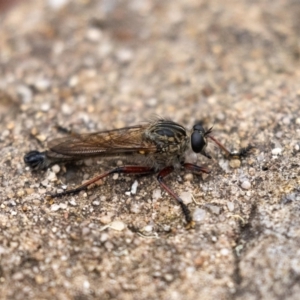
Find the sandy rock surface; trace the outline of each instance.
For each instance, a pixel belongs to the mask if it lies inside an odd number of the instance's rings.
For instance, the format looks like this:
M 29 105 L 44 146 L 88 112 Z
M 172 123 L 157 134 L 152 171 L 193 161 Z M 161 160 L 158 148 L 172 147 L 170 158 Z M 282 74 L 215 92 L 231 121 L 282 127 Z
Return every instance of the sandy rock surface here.
M 3 10 L 0 19 L 0 283 L 1 299 L 280 299 L 299 299 L 300 291 L 300 71 L 300 2 L 291 0 L 258 1 L 184 0 L 169 1 L 65 0 L 20 1 L 13 7 Z M 180 207 L 159 185 L 154 176 L 146 177 L 115 175 L 97 182 L 97 187 L 75 195 L 47 201 L 45 193 L 73 187 L 114 166 L 121 165 L 126 161 L 93 159 L 72 165 L 55 166 L 45 171 L 32 172 L 24 165 L 23 156 L 28 150 L 45 150 L 48 139 L 66 135 L 58 128 L 66 128 L 76 133 L 97 131 L 134 125 L 157 117 L 168 117 L 190 129 L 197 120 L 202 120 L 207 128 L 213 126 L 215 136 L 230 149 L 237 150 L 250 144 L 256 146 L 251 154 L 242 160 L 226 160 L 218 148 L 211 145 L 208 150 L 214 159 L 198 158 L 198 164 L 207 165 L 212 171 L 209 176 L 198 176 L 180 172 L 169 176 L 166 181 L 186 202 L 196 221 L 195 229 L 186 230 Z

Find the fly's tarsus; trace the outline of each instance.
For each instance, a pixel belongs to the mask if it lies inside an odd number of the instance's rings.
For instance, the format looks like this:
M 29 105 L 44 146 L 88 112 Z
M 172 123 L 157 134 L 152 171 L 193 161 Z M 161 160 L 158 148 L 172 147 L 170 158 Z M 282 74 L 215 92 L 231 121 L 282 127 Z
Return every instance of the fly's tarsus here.
M 255 147 L 251 145 L 246 146 L 248 147 L 241 148 L 239 152 L 238 151 L 237 155 L 234 153 L 232 153 L 232 155 L 236 155 L 238 158 L 242 158 L 248 156 L 251 151 L 251 150 L 255 149 Z
M 184 127 L 170 120 L 159 119 L 151 123 L 129 127 L 87 134 L 82 134 L 70 135 L 66 137 L 54 139 L 49 141 L 48 146 L 49 150 L 44 152 L 34 151 L 27 153 L 24 157 L 24 162 L 33 170 L 44 169 L 56 163 L 64 163 L 76 161 L 91 157 L 108 157 L 127 156 L 131 158 L 135 157 L 146 162 L 146 165 L 138 165 L 117 167 L 98 176 L 73 189 L 70 189 L 59 193 L 47 195 L 47 197 L 55 198 L 79 192 L 86 189 L 97 181 L 115 173 L 134 174 L 148 175 L 149 174 L 158 173 L 157 179 L 161 187 L 177 201 L 184 215 L 189 228 L 195 227 L 190 211 L 187 206 L 177 194 L 164 182 L 164 178 L 180 166 L 186 170 L 198 175 L 202 173 L 210 174 L 209 168 L 184 162 L 185 153 L 191 145 L 192 149 L 195 153 L 199 153 L 208 158 L 211 158 L 206 149 L 208 139 L 212 141 L 224 152 L 226 157 L 230 158 L 235 157 L 241 158 L 246 156 L 253 147 L 249 146 L 236 153 L 231 152 L 216 139 L 211 134 L 212 128 L 206 131 L 200 122 L 194 126 L 190 137 Z

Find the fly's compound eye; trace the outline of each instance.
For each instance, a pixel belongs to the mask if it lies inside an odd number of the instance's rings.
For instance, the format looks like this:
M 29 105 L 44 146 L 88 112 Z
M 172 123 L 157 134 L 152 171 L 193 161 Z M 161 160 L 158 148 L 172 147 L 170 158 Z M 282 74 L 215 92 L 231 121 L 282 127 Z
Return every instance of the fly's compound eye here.
M 200 131 L 195 131 L 195 129 L 191 136 L 191 143 L 192 149 L 195 153 L 199 153 L 205 148 L 206 144 L 206 142 L 203 133 Z
M 201 124 L 195 124 L 193 128 L 193 132 L 191 136 L 191 142 L 192 150 L 196 153 L 200 153 L 206 157 L 210 159 L 211 159 L 211 156 L 205 152 L 206 144 L 207 144 L 206 137 L 205 139 L 206 134 L 210 133 L 211 130 L 210 130 L 206 132 Z
M 205 135 L 205 131 L 202 125 L 199 123 L 200 124 L 195 124 L 193 127 L 193 131 L 199 131 L 200 132 L 204 135 Z

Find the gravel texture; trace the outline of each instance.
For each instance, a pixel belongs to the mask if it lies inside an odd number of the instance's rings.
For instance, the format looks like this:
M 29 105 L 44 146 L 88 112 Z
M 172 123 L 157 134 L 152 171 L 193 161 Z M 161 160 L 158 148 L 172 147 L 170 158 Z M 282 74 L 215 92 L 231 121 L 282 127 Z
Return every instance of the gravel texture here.
M 114 0 L 50 0 L 46 1 L 21 1 L 0 15 L 0 185 L 0 299 L 214 299 L 300 299 L 300 256 L 300 64 L 300 2 L 291 0 L 233 1 L 209 0 L 143 0 L 120 1 Z M 166 181 L 185 200 L 196 222 L 195 229 L 186 230 L 180 208 L 159 186 L 155 177 L 112 176 L 97 183 L 97 187 L 75 195 L 52 200 L 45 199 L 45 192 L 57 192 L 76 185 L 113 166 L 122 165 L 123 161 L 88 160 L 74 165 L 54 166 L 46 171 L 32 172 L 23 164 L 23 156 L 28 150 L 45 150 L 47 139 L 65 135 L 59 128 L 63 127 L 75 132 L 89 132 L 138 124 L 157 116 L 168 117 L 189 128 L 198 120 L 203 120 L 207 127 L 214 126 L 214 136 L 231 149 L 237 150 L 250 144 L 256 147 L 244 160 L 226 160 L 215 146 L 208 147 L 214 159 L 199 158 L 197 163 L 207 165 L 213 170 L 210 175 L 197 176 L 181 173 L 170 175 Z

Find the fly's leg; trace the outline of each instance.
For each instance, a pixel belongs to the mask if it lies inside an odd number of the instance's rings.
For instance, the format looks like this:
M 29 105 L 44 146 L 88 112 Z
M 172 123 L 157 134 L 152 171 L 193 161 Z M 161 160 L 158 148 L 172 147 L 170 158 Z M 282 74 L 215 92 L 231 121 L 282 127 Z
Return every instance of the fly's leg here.
M 97 176 L 77 187 L 76 188 L 67 190 L 60 193 L 52 194 L 48 195 L 52 198 L 60 197 L 66 195 L 71 194 L 78 193 L 81 191 L 86 189 L 92 184 L 103 178 L 115 173 L 134 174 L 144 174 L 146 175 L 151 174 L 155 172 L 154 168 L 143 166 L 120 166 L 122 167 L 117 167 L 111 170 Z
M 210 170 L 208 168 L 204 167 L 189 163 L 183 163 L 182 165 L 186 170 L 190 171 L 195 174 L 198 175 L 200 175 L 200 173 L 204 173 L 209 174 L 210 172 Z
M 250 145 L 246 146 L 248 147 L 240 148 L 242 149 L 238 152 L 232 152 L 230 151 L 221 143 L 214 137 L 210 135 L 207 135 L 206 137 L 211 139 L 225 154 L 227 158 L 239 158 L 246 157 L 249 153 L 254 147 Z
M 161 170 L 157 176 L 157 179 L 162 188 L 166 190 L 172 197 L 176 199 L 176 200 L 180 206 L 185 217 L 187 224 L 187 228 L 191 228 L 194 227 L 194 222 L 192 219 L 191 214 L 188 208 L 184 203 L 182 199 L 171 190 L 165 183 L 163 179 L 172 172 L 174 171 L 174 167 L 173 166 L 169 166 Z

